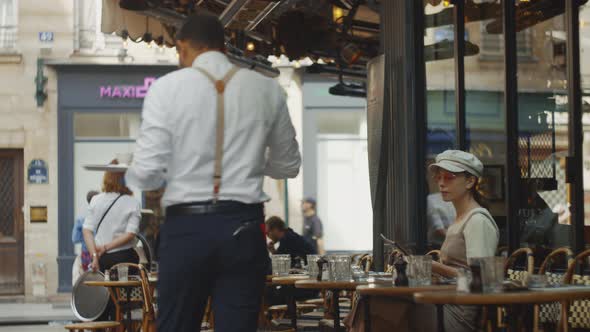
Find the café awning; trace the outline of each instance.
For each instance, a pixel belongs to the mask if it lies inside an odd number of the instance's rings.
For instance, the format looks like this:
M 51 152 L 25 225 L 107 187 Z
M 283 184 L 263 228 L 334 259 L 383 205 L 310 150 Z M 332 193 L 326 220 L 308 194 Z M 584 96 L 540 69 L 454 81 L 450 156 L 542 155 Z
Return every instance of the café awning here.
M 172 36 L 172 32 L 174 28 L 174 22 L 171 21 L 166 24 L 164 18 L 158 18 L 149 16 L 142 13 L 127 10 L 120 8 L 117 0 L 102 0 L 102 14 L 101 29 L 103 33 L 115 33 L 120 36 L 129 38 L 134 41 L 145 41 L 149 42 L 153 40 L 157 43 L 164 43 L 169 46 L 174 45 L 174 40 Z M 177 22 L 181 22 L 180 17 Z

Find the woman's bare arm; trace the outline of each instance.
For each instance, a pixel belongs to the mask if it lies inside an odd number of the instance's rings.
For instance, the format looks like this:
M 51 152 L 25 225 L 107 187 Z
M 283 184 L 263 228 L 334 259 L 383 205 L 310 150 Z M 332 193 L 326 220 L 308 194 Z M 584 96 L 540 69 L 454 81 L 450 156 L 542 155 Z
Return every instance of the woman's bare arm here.
M 102 254 L 97 251 L 96 245 L 94 239 L 94 232 L 91 232 L 93 231 L 87 229 L 83 229 L 83 237 L 87 247 L 88 251 L 92 256 L 92 269 L 95 271 L 99 270 L 98 257 Z

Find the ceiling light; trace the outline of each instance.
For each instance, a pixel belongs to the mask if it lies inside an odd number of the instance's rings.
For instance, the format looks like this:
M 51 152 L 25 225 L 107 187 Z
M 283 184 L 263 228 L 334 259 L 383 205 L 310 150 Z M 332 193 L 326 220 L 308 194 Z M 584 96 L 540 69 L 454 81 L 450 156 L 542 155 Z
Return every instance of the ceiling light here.
M 255 50 L 256 46 L 253 42 L 248 42 L 246 46 L 246 49 L 251 52 Z
M 449 7 L 451 3 L 451 1 L 449 0 L 444 0 L 443 2 L 443 6 L 445 7 Z
M 344 18 L 344 11 L 342 8 L 335 6 L 333 6 L 333 21 L 335 22 L 339 21 L 343 16 Z

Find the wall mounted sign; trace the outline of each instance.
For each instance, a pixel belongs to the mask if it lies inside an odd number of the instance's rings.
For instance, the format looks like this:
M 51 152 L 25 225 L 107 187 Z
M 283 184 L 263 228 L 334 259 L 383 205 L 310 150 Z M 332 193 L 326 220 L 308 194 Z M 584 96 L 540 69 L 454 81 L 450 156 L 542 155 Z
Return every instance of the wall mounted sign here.
M 157 78 L 153 77 L 145 77 L 144 80 L 143 85 L 105 85 L 99 87 L 99 94 L 100 98 L 121 99 L 143 99 L 146 95 L 149 88 Z
M 28 183 L 33 184 L 44 184 L 48 183 L 48 174 L 47 163 L 43 160 L 39 159 L 35 159 L 30 162 L 28 169 Z
M 39 32 L 38 35 L 39 41 L 42 42 L 49 43 L 54 41 L 54 33 L 52 32 Z
M 30 209 L 30 222 L 33 223 L 47 223 L 47 207 L 45 206 L 31 206 Z

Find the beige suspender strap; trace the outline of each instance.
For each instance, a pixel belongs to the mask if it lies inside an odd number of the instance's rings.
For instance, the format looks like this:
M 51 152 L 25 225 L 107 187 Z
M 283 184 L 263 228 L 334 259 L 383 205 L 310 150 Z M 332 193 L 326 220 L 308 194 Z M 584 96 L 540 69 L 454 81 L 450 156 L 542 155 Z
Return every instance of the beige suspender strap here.
M 224 76 L 222 80 L 216 80 L 210 73 L 203 69 L 198 67 L 192 67 L 194 68 L 202 73 L 214 84 L 217 94 L 217 112 L 216 137 L 215 158 L 213 182 L 214 182 L 213 195 L 213 201 L 214 203 L 218 201 L 221 184 L 222 174 L 223 146 L 224 148 L 224 124 L 225 120 L 224 94 L 225 88 L 230 81 L 240 68 L 238 67 L 234 67 L 228 71 L 228 73 Z

